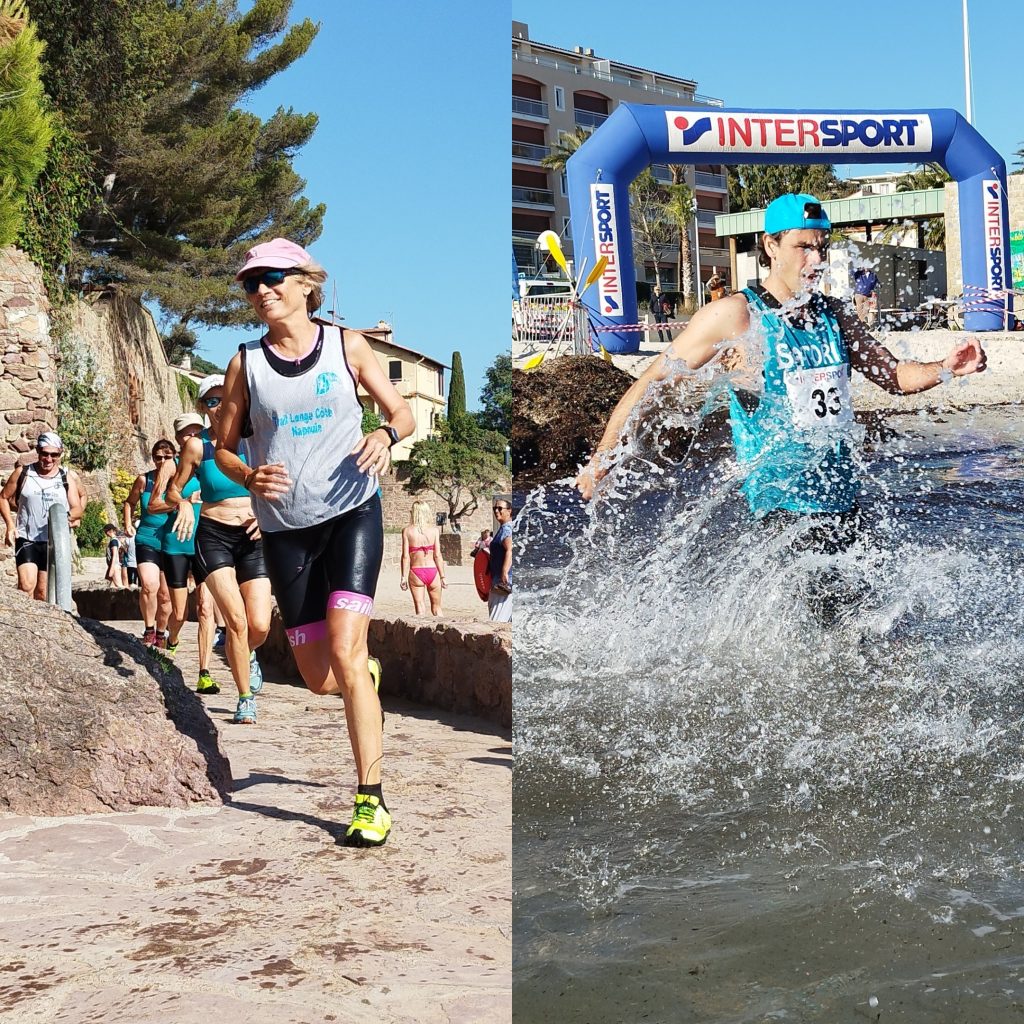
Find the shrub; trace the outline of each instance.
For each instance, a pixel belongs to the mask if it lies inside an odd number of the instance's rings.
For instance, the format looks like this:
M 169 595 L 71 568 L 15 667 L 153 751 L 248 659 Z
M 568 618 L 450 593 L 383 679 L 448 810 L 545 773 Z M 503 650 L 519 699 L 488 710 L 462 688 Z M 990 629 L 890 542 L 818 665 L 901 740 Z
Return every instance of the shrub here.
M 104 535 L 103 531 L 107 521 L 104 503 L 98 500 L 90 500 L 85 507 L 80 524 L 76 531 L 79 548 L 93 550 L 102 548 L 104 543 Z

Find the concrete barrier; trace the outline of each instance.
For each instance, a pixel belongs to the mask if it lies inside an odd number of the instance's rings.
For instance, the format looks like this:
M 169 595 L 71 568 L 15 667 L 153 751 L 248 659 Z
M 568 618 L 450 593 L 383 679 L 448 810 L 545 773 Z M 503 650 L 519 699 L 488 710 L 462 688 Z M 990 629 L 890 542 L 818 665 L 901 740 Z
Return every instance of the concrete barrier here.
M 400 697 L 438 709 L 477 716 L 509 729 L 512 723 L 511 625 L 483 621 L 390 616 L 371 619 L 369 643 L 370 652 L 381 660 L 383 672 L 382 695 Z M 114 590 L 104 582 L 89 581 L 74 585 L 73 596 L 79 615 L 102 621 L 139 620 L 138 589 Z M 269 637 L 260 651 L 260 659 L 269 676 L 302 684 L 275 604 Z M 190 618 L 195 619 L 194 592 L 190 594 Z

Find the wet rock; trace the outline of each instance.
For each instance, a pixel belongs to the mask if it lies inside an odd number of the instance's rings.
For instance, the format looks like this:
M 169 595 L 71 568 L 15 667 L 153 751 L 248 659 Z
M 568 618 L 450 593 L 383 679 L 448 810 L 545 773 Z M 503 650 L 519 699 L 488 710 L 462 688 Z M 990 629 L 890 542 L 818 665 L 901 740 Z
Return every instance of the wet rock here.
M 141 806 L 185 807 L 190 804 L 221 804 L 231 788 L 231 767 L 219 748 L 215 727 L 176 669 L 162 669 L 152 655 L 99 622 L 78 618 L 9 589 L 0 593 L 0 648 L 4 653 L 0 676 L 0 809 L 21 814 L 57 815 L 126 810 Z
M 589 458 L 601 436 L 611 412 L 634 379 L 630 374 L 599 358 L 562 357 L 545 361 L 538 369 L 527 372 L 513 369 L 513 420 L 511 447 L 516 489 L 527 489 L 552 480 L 575 474 L 578 465 Z

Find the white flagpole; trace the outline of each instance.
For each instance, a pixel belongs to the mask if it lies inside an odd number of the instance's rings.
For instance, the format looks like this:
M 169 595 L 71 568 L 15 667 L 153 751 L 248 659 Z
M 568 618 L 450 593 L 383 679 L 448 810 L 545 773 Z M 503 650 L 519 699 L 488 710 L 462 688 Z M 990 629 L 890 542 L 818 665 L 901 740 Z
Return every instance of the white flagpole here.
M 967 0 L 962 0 L 963 24 L 964 66 L 966 107 L 965 111 L 967 121 L 973 124 L 972 93 L 970 63 L 970 54 L 968 8 Z

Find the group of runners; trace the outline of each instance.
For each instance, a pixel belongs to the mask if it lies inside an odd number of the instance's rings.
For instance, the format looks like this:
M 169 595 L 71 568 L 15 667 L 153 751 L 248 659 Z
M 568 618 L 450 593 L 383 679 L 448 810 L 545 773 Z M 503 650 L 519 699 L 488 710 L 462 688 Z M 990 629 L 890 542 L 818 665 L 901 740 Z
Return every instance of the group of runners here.
M 392 446 L 415 431 L 412 412 L 379 364 L 363 334 L 313 319 L 322 302 L 327 274 L 298 243 L 280 237 L 250 249 L 235 278 L 265 329 L 261 338 L 241 345 L 223 375 L 209 376 L 200 383 L 196 412 L 182 415 L 174 422 L 174 440 L 161 439 L 152 447 L 153 468 L 137 477 L 123 508 L 124 533 L 134 535 L 145 643 L 168 656 L 175 653 L 188 612 L 189 576 L 195 581 L 198 599 L 200 670 L 198 693 L 219 691 L 208 670 L 216 607 L 224 621 L 227 659 L 239 694 L 233 721 L 250 725 L 257 720 L 256 698 L 264 681 L 256 652 L 268 634 L 273 593 L 299 670 L 312 693 L 341 694 L 357 773 L 357 791 L 344 845 L 372 848 L 385 843 L 393 824 L 382 792 L 383 716 L 379 699 L 380 663 L 368 655 L 368 633 L 385 544 L 379 478 L 390 467 Z M 56 433 L 46 432 L 37 441 L 38 463 L 16 468 L 0 493 L 6 545 L 15 544 L 20 589 L 46 599 L 47 512 L 54 502 L 66 506 L 72 527 L 80 521 L 84 505 L 78 477 L 60 466 L 64 446 Z M 363 387 L 386 418 L 383 426 L 363 435 L 358 388 Z M 419 578 L 427 589 L 443 586 L 444 562 L 437 560 L 438 580 Z M 437 538 L 424 533 L 418 546 L 440 555 Z

